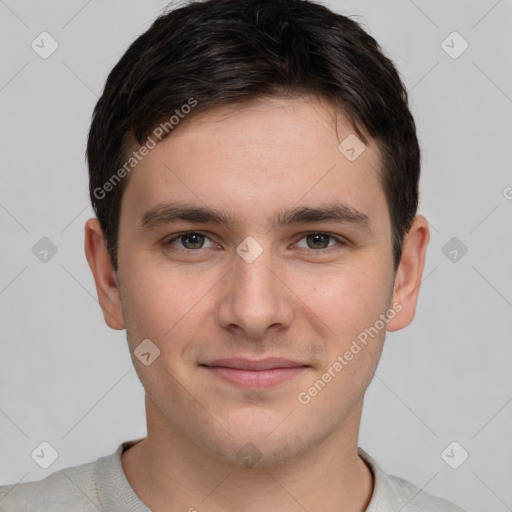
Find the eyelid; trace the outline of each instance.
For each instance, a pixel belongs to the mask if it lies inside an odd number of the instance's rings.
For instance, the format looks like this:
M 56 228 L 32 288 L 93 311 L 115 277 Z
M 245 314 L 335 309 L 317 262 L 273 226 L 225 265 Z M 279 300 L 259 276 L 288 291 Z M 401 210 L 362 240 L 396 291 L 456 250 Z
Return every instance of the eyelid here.
M 324 231 L 308 231 L 306 232 L 300 233 L 300 237 L 293 243 L 295 244 L 304 238 L 311 235 L 318 234 L 325 235 L 337 241 L 339 246 L 348 246 L 350 241 L 341 235 L 337 235 Z M 181 238 L 182 236 L 190 234 L 198 234 L 203 236 L 209 240 L 213 245 L 220 245 L 212 239 L 208 233 L 198 230 L 190 230 L 170 235 L 172 237 L 165 240 L 164 242 L 164 246 L 171 246 L 173 242 Z M 336 249 L 336 245 L 335 245 L 320 249 L 300 248 L 300 250 L 317 253 L 328 252 Z M 196 249 L 177 248 L 175 249 L 188 252 L 197 252 L 204 248 Z
M 213 245 L 219 245 L 212 240 L 210 235 L 205 232 L 200 231 L 196 230 L 190 230 L 185 232 L 177 233 L 170 235 L 170 239 L 166 237 L 163 242 L 164 246 L 172 245 L 172 241 L 173 242 L 179 239 L 183 236 L 190 234 L 196 234 L 201 235 L 208 239 Z M 199 249 L 194 250 L 188 249 L 176 248 L 179 250 L 190 252 L 198 251 Z
M 329 232 L 323 231 L 307 231 L 309 232 L 302 233 L 295 243 L 299 241 L 308 236 L 317 234 L 324 235 L 338 242 L 339 244 L 344 246 L 349 244 L 349 241 L 344 237 L 340 235 L 336 235 Z M 305 249 L 310 250 L 316 252 L 325 251 L 334 247 L 335 246 L 331 246 L 324 249 L 317 249 L 319 250 L 311 249 Z

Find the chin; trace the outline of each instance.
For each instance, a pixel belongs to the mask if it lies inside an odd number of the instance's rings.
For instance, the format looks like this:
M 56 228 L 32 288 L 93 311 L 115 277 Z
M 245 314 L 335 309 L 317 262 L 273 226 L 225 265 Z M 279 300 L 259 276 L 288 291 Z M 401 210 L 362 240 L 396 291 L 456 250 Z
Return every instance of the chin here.
M 300 425 L 290 425 L 286 428 L 277 421 L 272 428 L 262 427 L 258 428 L 258 421 L 256 417 L 251 425 L 243 425 L 239 424 L 237 430 L 229 430 L 234 436 L 223 435 L 214 440 L 210 435 L 205 441 L 203 448 L 207 450 L 215 457 L 231 465 L 248 468 L 259 467 L 274 467 L 285 463 L 303 454 L 320 440 L 306 438 Z M 237 436 L 236 432 L 244 434 Z

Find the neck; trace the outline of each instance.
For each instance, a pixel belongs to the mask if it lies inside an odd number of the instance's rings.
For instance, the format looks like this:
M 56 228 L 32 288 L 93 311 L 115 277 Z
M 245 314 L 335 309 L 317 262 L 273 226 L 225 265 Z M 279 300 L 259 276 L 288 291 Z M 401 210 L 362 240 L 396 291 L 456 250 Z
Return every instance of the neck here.
M 125 475 L 139 498 L 154 512 L 166 512 L 170 510 L 221 512 L 236 510 L 242 512 L 254 512 L 264 510 L 272 503 L 272 509 L 287 512 L 321 511 L 344 512 L 364 512 L 373 494 L 373 477 L 371 471 L 357 453 L 357 436 L 362 406 L 362 402 L 339 431 L 287 461 L 277 465 L 245 467 L 222 460 L 200 448 L 178 432 L 160 428 L 162 418 L 157 419 L 157 413 L 148 411 L 148 434 L 146 438 L 123 453 L 121 460 Z

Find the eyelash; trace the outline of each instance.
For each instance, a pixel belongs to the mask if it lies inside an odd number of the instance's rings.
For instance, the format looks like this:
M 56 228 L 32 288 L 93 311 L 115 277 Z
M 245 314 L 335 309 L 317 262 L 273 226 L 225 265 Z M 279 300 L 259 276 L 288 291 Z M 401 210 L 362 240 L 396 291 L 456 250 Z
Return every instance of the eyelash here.
M 338 242 L 338 246 L 344 247 L 348 245 L 348 241 L 342 237 L 339 237 L 326 232 L 313 231 L 304 234 L 298 241 L 299 241 L 311 235 L 320 235 L 327 236 L 331 240 Z M 199 231 L 188 231 L 176 235 L 164 242 L 163 246 L 172 246 L 174 241 L 181 239 L 183 236 L 188 235 L 195 234 L 203 236 L 208 239 L 214 244 L 215 244 L 208 236 L 208 235 Z M 336 246 L 328 246 L 328 247 L 319 249 L 301 248 L 300 249 L 310 252 L 319 253 L 325 253 L 330 252 L 333 250 L 337 250 Z M 204 248 L 195 249 L 179 248 L 173 248 L 177 251 L 190 253 L 199 251 Z

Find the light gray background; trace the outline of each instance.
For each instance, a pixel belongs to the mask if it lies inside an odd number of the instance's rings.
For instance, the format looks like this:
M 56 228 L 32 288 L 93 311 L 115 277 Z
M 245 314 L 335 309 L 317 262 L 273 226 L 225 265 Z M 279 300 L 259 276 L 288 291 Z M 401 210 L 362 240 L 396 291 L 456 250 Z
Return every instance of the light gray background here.
M 431 222 L 431 238 L 416 319 L 408 329 L 388 335 L 383 357 L 367 396 L 359 443 L 390 473 L 404 477 L 430 493 L 450 499 L 470 511 L 512 511 L 512 388 L 511 383 L 512 235 L 512 180 L 511 163 L 512 121 L 512 0 L 456 1 L 397 0 L 393 1 L 330 1 L 327 5 L 360 21 L 398 66 L 409 91 L 423 152 L 420 211 Z M 146 435 L 142 387 L 132 366 L 123 331 L 111 331 L 104 323 L 83 249 L 84 222 L 93 215 L 89 203 L 84 152 L 91 114 L 109 72 L 133 40 L 144 31 L 165 6 L 167 1 L 36 1 L 0 0 L 0 171 L 0 220 L 2 244 L 0 259 L 1 356 L 0 361 L 0 484 L 42 479 L 58 469 L 91 461 L 112 452 L 120 442 Z M 29 455 L 44 440 L 57 449 L 59 457 L 49 469 L 40 469 Z M 59 43 L 57 51 L 44 61 L 30 46 L 41 31 L 48 31 Z M 440 454 L 454 440 L 470 454 L 458 469 L 450 468 Z M 440 45 L 455 30 L 469 43 L 469 48 L 455 60 Z M 31 251 L 40 238 L 48 237 L 58 248 L 56 255 L 44 264 Z M 441 249 L 455 235 L 469 248 L 467 254 L 453 263 Z M 446 43 L 460 49 L 458 40 Z M 461 456 L 455 449 L 451 459 Z

